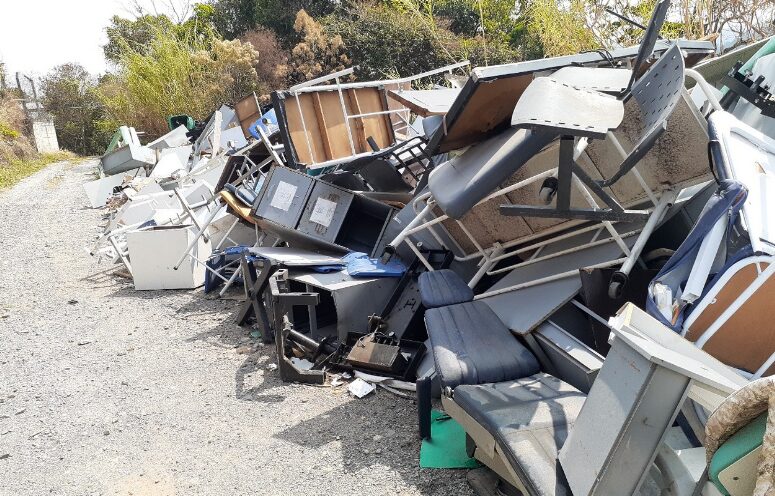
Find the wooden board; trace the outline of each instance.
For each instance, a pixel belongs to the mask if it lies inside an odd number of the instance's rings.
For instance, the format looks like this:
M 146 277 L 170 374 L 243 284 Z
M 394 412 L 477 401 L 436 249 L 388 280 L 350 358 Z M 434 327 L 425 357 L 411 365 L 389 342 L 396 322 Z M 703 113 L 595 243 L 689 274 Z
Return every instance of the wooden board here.
M 441 88 L 443 89 L 425 90 L 402 90 L 388 91 L 388 96 L 392 99 L 400 102 L 420 116 L 425 117 L 436 115 L 442 115 L 446 114 L 454 100 L 460 93 L 460 89 Z
M 452 127 L 449 120 L 449 113 L 445 116 L 443 124 L 436 134 L 441 133 L 444 129 L 448 131 L 438 152 L 445 152 L 461 148 L 484 139 L 498 130 L 504 129 L 508 126 L 515 106 L 519 98 L 533 79 L 532 73 L 523 76 L 493 80 L 472 84 L 472 93 L 463 110 Z M 474 80 L 469 80 L 467 87 Z
M 261 117 L 262 113 L 255 93 L 252 93 L 245 97 L 234 105 L 234 110 L 240 123 L 240 125 L 246 138 L 251 136 L 248 129 L 250 125 L 251 125 Z
M 372 137 L 380 148 L 384 148 L 394 143 L 394 136 L 389 114 L 350 119 L 350 134 L 349 138 L 342 102 L 348 115 L 367 114 L 389 110 L 384 90 L 380 88 L 358 88 L 342 90 L 341 100 L 338 91 L 324 91 L 300 93 L 298 97 L 285 93 L 275 100 L 283 106 L 277 118 L 285 121 L 280 124 L 289 137 L 295 163 L 307 165 L 345 158 L 357 154 L 372 151 L 366 139 Z
M 708 341 L 703 348 L 707 352 L 721 361 L 731 366 L 754 372 L 766 361 L 775 350 L 775 316 L 772 303 L 775 296 L 775 278 L 770 278 L 738 310 Z M 706 308 L 697 310 L 700 314 L 694 318 L 685 337 L 691 342 L 697 341 L 702 335 L 750 284 L 756 279 L 757 271 L 754 262 L 740 268 L 725 282 L 719 281 L 723 286 L 715 296 L 707 295 L 713 298 Z M 766 376 L 775 373 L 775 365 L 763 375 Z M 762 271 L 766 268 L 767 264 L 762 263 Z
M 586 52 L 581 54 L 525 61 L 516 63 L 476 68 L 445 116 L 443 125 L 434 134 L 429 141 L 427 151 L 432 155 L 461 148 L 480 141 L 510 124 L 510 118 L 517 100 L 526 86 L 536 76 L 545 76 L 562 67 L 577 64 L 588 66 L 610 66 L 607 59 L 599 52 Z M 684 53 L 686 66 L 691 67 L 714 52 L 712 43 L 700 41 L 678 40 L 678 44 Z M 626 48 L 614 50 L 607 54 L 616 60 L 625 60 L 635 58 L 639 47 L 632 46 Z M 670 46 L 666 40 L 659 40 L 654 49 L 659 54 Z

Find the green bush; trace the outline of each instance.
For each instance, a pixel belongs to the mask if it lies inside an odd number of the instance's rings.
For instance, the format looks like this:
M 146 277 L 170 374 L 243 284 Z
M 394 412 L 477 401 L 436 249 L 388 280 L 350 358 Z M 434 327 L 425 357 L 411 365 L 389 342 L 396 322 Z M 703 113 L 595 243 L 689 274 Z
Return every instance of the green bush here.
M 117 73 L 105 77 L 99 88 L 100 99 L 106 108 L 109 119 L 113 124 L 127 124 L 145 132 L 152 138 L 167 132 L 166 121 L 167 116 L 177 114 L 188 114 L 202 120 L 223 103 L 233 102 L 256 88 L 258 83 L 255 66 L 258 55 L 251 45 L 242 43 L 238 40 L 226 41 L 215 39 L 211 43 L 193 40 L 184 41 L 175 33 L 158 29 L 149 45 L 141 51 L 130 50 L 121 57 Z
M 21 133 L 2 122 L 0 122 L 0 138 L 4 138 L 14 140 L 20 137 Z

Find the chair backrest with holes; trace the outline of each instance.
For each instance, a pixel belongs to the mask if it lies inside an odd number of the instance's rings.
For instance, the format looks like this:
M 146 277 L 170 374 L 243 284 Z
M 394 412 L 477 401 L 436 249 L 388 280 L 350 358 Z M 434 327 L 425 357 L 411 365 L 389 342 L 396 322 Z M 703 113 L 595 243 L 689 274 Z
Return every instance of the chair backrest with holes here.
M 655 7 L 639 48 L 637 56 L 633 63 L 632 74 L 628 87 L 631 88 L 638 77 L 646 60 L 650 57 L 653 51 L 661 29 L 666 17 L 667 11 L 670 5 L 670 0 L 659 0 Z
M 642 127 L 647 133 L 654 127 L 669 117 L 676 105 L 680 97 L 680 92 L 684 85 L 684 62 L 680 48 L 675 44 L 663 54 L 634 85 L 632 89 L 632 96 L 636 101 L 642 112 Z
M 639 140 L 630 153 L 621 164 L 618 172 L 608 179 L 601 182 L 601 186 L 608 187 L 615 183 L 635 166 L 644 157 L 667 128 L 667 121 L 679 102 L 684 84 L 684 61 L 679 46 L 674 44 L 671 48 L 666 51 L 662 55 L 633 86 L 629 97 L 635 100 L 641 114 L 641 132 Z

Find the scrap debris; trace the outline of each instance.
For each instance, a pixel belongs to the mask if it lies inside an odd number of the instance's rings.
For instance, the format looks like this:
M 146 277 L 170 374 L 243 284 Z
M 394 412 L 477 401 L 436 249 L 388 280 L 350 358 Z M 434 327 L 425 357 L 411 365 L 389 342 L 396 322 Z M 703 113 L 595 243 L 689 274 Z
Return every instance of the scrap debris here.
M 185 115 L 169 117 L 169 133 L 143 145 L 135 128 L 121 126 L 103 157 L 98 178 L 83 185 L 90 205 L 105 212 L 101 233 L 87 252 L 131 277 L 136 290 L 195 289 L 223 296 L 241 286 L 245 298 L 234 318 L 254 338 L 275 346 L 277 362 L 263 366 L 284 380 L 346 388 L 360 399 L 381 389 L 417 401 L 423 467 L 492 467 L 500 486 L 528 495 L 637 494 L 649 478 L 679 494 L 697 494 L 710 486 L 724 494 L 752 494 L 761 453 L 773 453 L 771 425 L 764 436 L 764 408 L 729 415 L 728 400 L 775 372 L 775 320 L 768 317 L 775 269 L 775 142 L 769 81 L 775 81 L 775 40 L 768 41 L 745 66 L 729 59 L 727 76 L 706 82 L 703 61 L 714 54 L 710 42 L 657 39 L 670 2 L 659 0 L 639 46 L 472 69 L 466 61 L 408 78 L 343 83 L 337 74 L 273 93 L 270 106 L 261 106 L 255 94 L 219 108 L 203 123 Z M 706 423 L 719 423 L 717 409 L 724 412 L 724 436 L 705 436 Z M 471 74 L 463 85 L 456 76 L 439 86 L 442 74 Z M 438 398 L 446 414 L 431 409 Z M 251 344 L 236 352 L 254 353 Z

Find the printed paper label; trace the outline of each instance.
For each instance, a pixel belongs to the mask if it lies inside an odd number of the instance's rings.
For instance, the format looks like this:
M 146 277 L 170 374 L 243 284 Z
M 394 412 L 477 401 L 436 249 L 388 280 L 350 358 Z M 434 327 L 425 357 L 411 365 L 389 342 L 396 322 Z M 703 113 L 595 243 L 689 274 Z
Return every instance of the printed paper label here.
M 310 221 L 324 226 L 329 227 L 332 221 L 337 204 L 335 202 L 322 198 L 318 198 L 310 216 Z
M 297 190 L 297 187 L 292 184 L 280 181 L 278 185 L 275 193 L 270 203 L 270 206 L 287 212 L 291 205 Z

